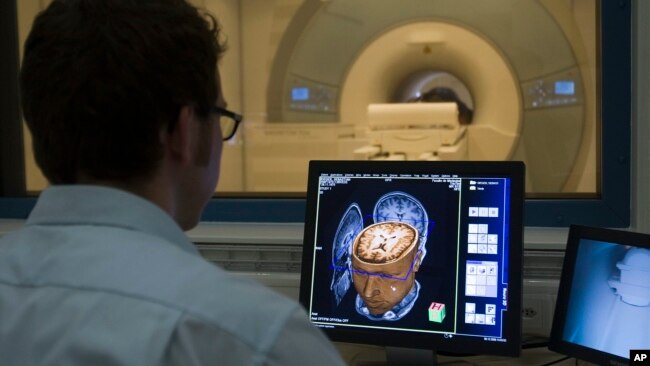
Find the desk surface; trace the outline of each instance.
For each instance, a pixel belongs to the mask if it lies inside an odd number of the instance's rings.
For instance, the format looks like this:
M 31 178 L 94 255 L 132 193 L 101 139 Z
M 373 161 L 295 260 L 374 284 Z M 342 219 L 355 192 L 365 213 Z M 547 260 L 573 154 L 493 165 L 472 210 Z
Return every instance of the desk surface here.
M 544 347 L 523 350 L 521 356 L 516 358 L 497 356 L 468 356 L 458 357 L 438 355 L 437 359 L 440 366 L 448 365 L 459 366 L 467 365 L 486 366 L 530 366 L 541 365 L 564 358 L 566 356 L 551 351 Z M 385 352 L 382 347 L 374 346 L 360 345 L 335 342 L 336 346 L 346 363 L 351 366 L 359 366 L 362 364 L 375 362 L 379 363 L 385 361 Z M 578 365 L 582 366 L 593 365 L 589 363 L 570 358 L 553 365 L 566 366 L 573 366 Z

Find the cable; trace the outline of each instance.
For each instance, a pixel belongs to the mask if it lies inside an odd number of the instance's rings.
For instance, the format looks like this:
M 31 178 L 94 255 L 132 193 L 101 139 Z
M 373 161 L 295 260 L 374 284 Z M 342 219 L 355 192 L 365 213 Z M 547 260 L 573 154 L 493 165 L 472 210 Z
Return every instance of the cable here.
M 544 342 L 539 342 L 523 344 L 521 348 L 524 349 L 539 348 L 548 347 L 548 342 L 546 341 L 542 341 Z
M 572 357 L 566 356 L 561 358 L 544 364 L 538 366 L 547 366 L 554 365 L 561 362 L 571 358 Z
M 533 334 L 528 335 L 524 334 L 523 336 L 521 348 L 522 350 L 534 348 L 539 348 L 548 347 L 549 338 L 544 336 L 536 335 L 531 335 Z

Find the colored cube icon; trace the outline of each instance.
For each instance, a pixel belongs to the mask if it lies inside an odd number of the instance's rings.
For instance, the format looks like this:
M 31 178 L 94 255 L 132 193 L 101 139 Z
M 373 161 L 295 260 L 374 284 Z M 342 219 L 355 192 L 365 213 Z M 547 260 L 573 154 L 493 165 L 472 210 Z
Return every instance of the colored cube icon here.
M 432 302 L 428 310 L 429 321 L 440 323 L 442 323 L 443 319 L 444 319 L 446 314 L 445 309 L 445 304 L 440 303 Z

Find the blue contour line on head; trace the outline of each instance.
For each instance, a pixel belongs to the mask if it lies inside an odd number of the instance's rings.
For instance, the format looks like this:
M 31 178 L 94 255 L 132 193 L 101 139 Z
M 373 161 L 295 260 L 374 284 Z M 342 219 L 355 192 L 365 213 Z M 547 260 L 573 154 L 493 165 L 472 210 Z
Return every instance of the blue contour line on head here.
M 372 276 L 403 281 L 407 280 L 410 275 L 413 271 L 415 265 L 415 261 L 419 256 L 419 254 L 423 251 L 419 250 L 418 251 L 407 273 L 403 278 L 379 273 L 372 273 L 364 271 L 357 270 L 350 268 L 350 272 L 358 273 L 364 275 Z M 338 267 L 331 264 L 330 268 L 336 271 L 344 271 L 348 269 L 345 267 Z

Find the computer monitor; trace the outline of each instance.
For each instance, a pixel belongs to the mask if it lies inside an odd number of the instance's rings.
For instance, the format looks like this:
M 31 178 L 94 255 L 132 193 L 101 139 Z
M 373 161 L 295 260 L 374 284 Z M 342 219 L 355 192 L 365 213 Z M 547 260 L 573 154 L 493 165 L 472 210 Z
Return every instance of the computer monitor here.
M 521 344 L 522 263 L 522 217 L 524 194 L 524 164 L 519 162 L 403 161 L 311 161 L 309 167 L 300 296 L 313 324 L 321 328 L 334 341 L 370 344 L 411 349 L 477 354 L 519 355 Z
M 549 345 L 551 350 L 587 361 L 603 365 L 628 365 L 630 360 L 630 350 L 650 350 L 650 235 L 625 231 L 579 226 L 570 226 L 564 262 Z

